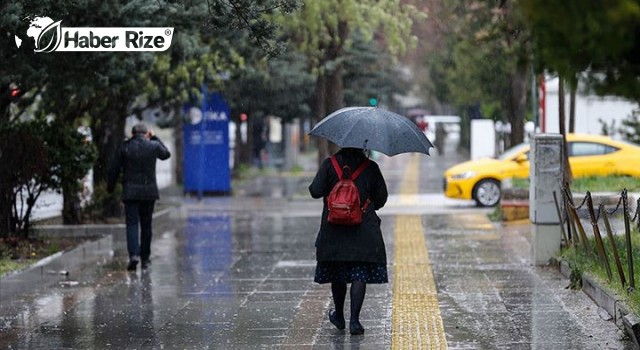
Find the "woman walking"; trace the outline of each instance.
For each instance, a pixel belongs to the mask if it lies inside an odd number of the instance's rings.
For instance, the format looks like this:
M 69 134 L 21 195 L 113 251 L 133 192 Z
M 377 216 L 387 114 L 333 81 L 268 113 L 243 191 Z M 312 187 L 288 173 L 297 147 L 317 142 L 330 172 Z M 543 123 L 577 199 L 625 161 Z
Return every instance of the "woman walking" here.
M 344 306 L 348 284 L 351 284 L 350 293 L 350 311 L 349 330 L 352 335 L 364 334 L 364 329 L 359 320 L 360 313 L 365 297 L 367 283 L 387 283 L 386 252 L 380 225 L 381 221 L 375 211 L 383 207 L 387 200 L 388 194 L 386 184 L 377 164 L 367 158 L 362 149 L 344 148 L 331 157 L 324 160 L 309 188 L 312 198 L 323 198 L 324 202 L 321 224 L 315 243 L 317 262 L 314 281 L 321 284 L 330 283 L 335 309 L 329 311 L 329 321 L 341 330 L 345 329 Z M 359 193 L 362 212 L 362 222 L 358 224 L 336 224 L 329 221 L 328 197 L 339 180 L 339 173 L 343 173 L 343 179 L 352 175 L 358 175 L 353 181 Z

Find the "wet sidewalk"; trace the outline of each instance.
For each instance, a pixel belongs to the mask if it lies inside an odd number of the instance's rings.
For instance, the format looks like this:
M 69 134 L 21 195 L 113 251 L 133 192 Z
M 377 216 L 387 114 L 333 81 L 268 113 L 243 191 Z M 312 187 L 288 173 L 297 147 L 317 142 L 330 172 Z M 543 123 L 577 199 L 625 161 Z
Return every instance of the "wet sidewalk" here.
M 15 349 L 418 349 L 633 349 L 632 344 L 583 292 L 565 289 L 569 282 L 554 269 L 535 267 L 530 264 L 529 224 L 505 226 L 488 222 L 486 210 L 474 208 L 471 203 L 446 201 L 438 192 L 424 189 L 442 175 L 433 158 L 402 156 L 378 159 L 392 194 L 387 206 L 380 211 L 387 250 L 390 284 L 368 286 L 361 321 L 366 329 L 365 336 L 350 336 L 348 332 L 335 330 L 326 317 L 331 301 L 329 286 L 313 284 L 315 239 L 322 202 L 298 196 L 254 196 L 183 199 L 183 206 L 172 213 L 168 224 L 155 231 L 151 269 L 127 273 L 121 254 L 103 264 L 91 265 L 60 279 L 78 281 L 77 285 L 54 284 L 34 287 L 34 292 L 0 302 L 0 348 Z M 303 176 L 287 185 L 293 193 L 304 193 L 309 179 Z M 124 236 L 114 242 L 117 251 L 124 248 Z M 275 179 L 268 186 L 278 186 Z

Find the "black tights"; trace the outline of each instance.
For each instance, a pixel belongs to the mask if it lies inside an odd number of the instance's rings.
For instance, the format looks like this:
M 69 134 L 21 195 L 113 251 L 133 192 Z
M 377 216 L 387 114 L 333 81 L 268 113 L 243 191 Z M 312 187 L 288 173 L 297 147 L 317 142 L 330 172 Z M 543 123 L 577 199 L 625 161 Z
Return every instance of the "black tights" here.
M 355 281 L 351 283 L 350 295 L 351 301 L 351 307 L 350 322 L 355 323 L 359 323 L 359 317 L 366 293 L 366 283 L 361 281 Z M 343 282 L 332 282 L 331 285 L 332 294 L 336 311 L 336 316 L 344 319 L 344 312 L 343 312 L 347 288 L 347 284 Z

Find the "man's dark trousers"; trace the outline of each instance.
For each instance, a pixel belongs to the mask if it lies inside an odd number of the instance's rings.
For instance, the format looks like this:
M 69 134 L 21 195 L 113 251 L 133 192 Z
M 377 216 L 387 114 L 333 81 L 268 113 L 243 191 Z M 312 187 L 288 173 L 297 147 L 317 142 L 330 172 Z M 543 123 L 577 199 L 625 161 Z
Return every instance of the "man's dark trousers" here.
M 130 258 L 139 257 L 144 262 L 148 261 L 150 256 L 152 235 L 152 217 L 154 209 L 155 200 L 124 200 L 126 219 L 127 245 Z

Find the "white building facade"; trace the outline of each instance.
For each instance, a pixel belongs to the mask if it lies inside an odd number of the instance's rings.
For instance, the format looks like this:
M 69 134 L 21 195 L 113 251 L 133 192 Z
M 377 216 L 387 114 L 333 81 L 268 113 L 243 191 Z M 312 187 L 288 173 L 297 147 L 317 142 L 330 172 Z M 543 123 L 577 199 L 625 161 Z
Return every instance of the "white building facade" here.
M 581 94 L 579 90 L 576 95 L 575 118 L 575 133 L 602 134 L 602 124 L 599 119 L 609 125 L 615 120 L 615 127 L 620 127 L 623 119 L 627 119 L 638 107 L 637 103 L 614 96 L 603 96 L 587 95 Z M 544 100 L 545 115 L 544 124 L 541 116 L 540 131 L 548 133 L 559 133 L 559 86 L 557 77 L 551 78 L 546 77 L 545 88 L 546 92 Z M 570 97 L 568 89 L 565 89 L 565 105 L 567 124 L 569 117 L 569 111 Z M 566 129 L 568 132 L 568 123 Z

